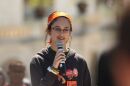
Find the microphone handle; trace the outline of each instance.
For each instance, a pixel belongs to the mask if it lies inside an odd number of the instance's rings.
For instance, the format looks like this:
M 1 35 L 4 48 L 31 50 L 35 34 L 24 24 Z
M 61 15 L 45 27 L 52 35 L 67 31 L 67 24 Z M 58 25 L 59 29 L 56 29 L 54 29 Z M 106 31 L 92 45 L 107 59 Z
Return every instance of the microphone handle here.
M 61 73 L 62 71 L 62 74 L 65 74 L 66 70 L 66 64 L 64 63 L 60 63 L 60 67 L 59 65 L 60 69 Z
M 61 63 L 59 65 L 60 71 L 63 73 L 61 74 L 65 74 L 66 70 L 66 67 L 65 60 L 61 61 Z M 65 57 L 65 59 L 66 59 L 66 58 Z

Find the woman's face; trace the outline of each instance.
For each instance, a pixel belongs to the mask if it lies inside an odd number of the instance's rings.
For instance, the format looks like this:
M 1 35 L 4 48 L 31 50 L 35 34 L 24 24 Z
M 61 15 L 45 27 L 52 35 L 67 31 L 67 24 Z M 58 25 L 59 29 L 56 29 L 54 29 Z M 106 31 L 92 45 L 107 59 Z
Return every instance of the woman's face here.
M 64 45 L 65 46 L 68 41 L 71 34 L 70 28 L 71 28 L 70 22 L 65 18 L 64 17 L 60 17 L 52 24 L 50 33 L 51 41 L 52 41 L 51 46 L 52 46 L 56 47 L 56 44 L 57 40 L 61 40 L 61 41 Z

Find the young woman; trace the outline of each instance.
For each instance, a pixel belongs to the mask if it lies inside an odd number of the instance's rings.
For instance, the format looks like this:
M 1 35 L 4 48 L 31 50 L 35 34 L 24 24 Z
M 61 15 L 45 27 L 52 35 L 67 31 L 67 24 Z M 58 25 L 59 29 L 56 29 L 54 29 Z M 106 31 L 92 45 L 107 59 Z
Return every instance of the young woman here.
M 48 26 L 46 30 L 48 36 L 49 34 L 50 38 L 49 46 L 38 53 L 37 54 L 32 60 L 30 64 L 30 70 L 31 76 L 32 86 L 91 86 L 91 82 L 90 75 L 86 62 L 83 58 L 83 57 L 78 54 L 73 50 L 67 47 L 67 44 L 71 37 L 72 28 L 71 19 L 71 18 L 67 13 L 61 12 L 56 11 L 49 15 L 48 20 Z M 58 49 L 57 46 L 57 42 L 60 41 L 60 46 L 63 47 L 63 50 Z M 60 67 L 60 65 L 62 64 L 60 63 L 64 61 L 65 63 L 63 67 Z

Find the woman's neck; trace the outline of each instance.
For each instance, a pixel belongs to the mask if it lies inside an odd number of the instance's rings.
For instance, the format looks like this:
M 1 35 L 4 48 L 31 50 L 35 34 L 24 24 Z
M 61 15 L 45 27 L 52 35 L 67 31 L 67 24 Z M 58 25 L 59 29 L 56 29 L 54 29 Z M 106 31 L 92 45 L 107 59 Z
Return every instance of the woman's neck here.
M 55 47 L 51 45 L 50 44 L 51 49 L 55 51 L 56 52 L 57 51 L 56 47 Z
M 55 46 L 51 45 L 49 46 L 53 49 L 51 50 L 57 51 L 57 48 Z M 68 50 L 65 45 L 64 50 L 66 53 Z

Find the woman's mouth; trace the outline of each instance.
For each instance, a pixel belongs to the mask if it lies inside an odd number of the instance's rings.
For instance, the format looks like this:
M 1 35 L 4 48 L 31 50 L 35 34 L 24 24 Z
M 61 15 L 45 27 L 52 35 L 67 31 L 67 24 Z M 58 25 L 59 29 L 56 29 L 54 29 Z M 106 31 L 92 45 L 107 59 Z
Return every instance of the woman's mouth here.
M 64 40 L 66 38 L 61 37 L 63 38 L 60 37 L 57 37 L 58 40 Z

